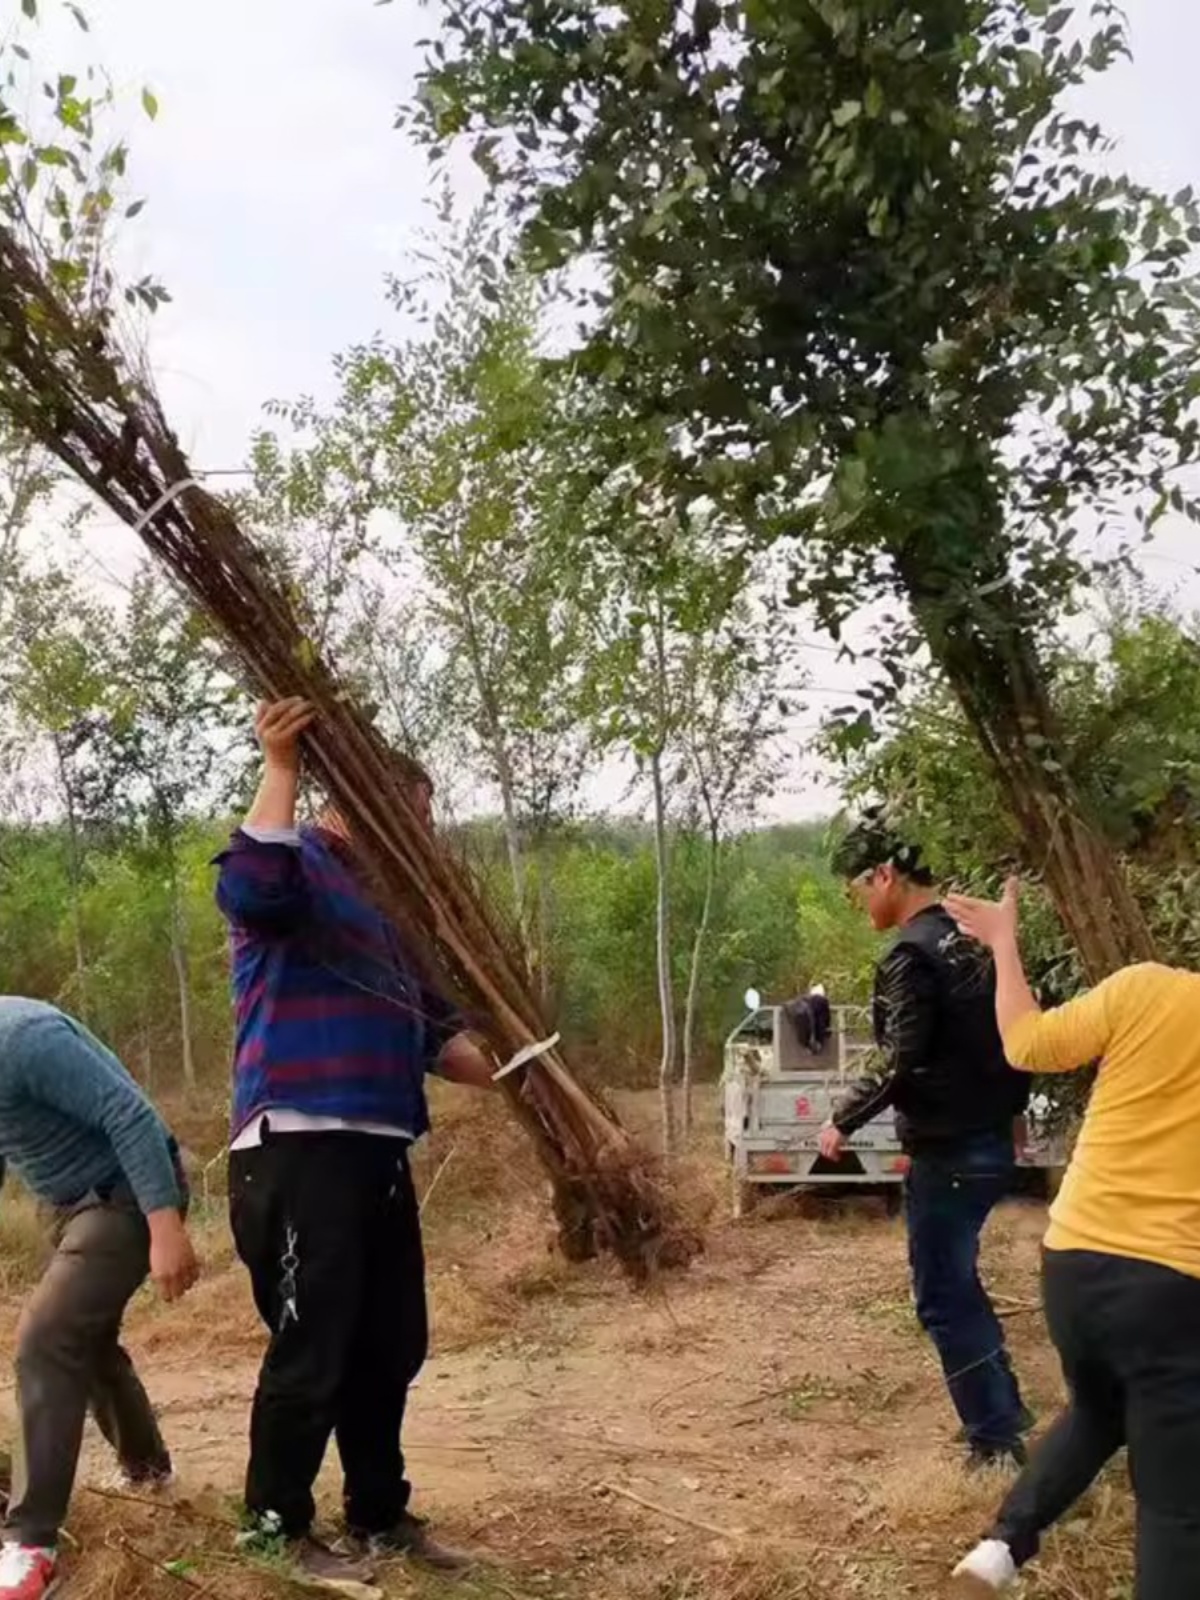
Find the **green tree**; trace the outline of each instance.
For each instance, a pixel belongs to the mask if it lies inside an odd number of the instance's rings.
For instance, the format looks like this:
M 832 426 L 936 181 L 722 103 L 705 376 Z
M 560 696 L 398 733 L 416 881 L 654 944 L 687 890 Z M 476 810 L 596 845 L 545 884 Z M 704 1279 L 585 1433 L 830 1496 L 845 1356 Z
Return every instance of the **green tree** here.
M 63 816 L 74 952 L 73 1006 L 86 1018 L 94 1009 L 97 991 L 111 984 L 112 974 L 97 971 L 97 954 L 108 934 L 101 921 L 92 932 L 87 911 L 95 844 L 118 837 L 128 853 L 127 881 L 141 883 L 145 894 L 134 915 L 170 956 L 179 1017 L 176 1035 L 185 1084 L 196 1084 L 185 897 L 180 879 L 180 847 L 189 820 L 214 804 L 232 775 L 230 768 L 248 712 L 204 625 L 162 578 L 144 567 L 133 581 L 123 614 L 86 595 L 67 575 L 53 572 L 24 583 L 12 632 L 19 651 L 11 663 L 10 702 L 23 727 L 45 740 L 56 797 Z M 146 1016 L 155 1009 L 156 967 L 139 959 L 134 962 Z
M 55 485 L 56 475 L 37 446 L 8 431 L 0 431 L 0 640 L 4 640 L 18 592 L 22 566 L 22 537 L 27 533 L 31 517 L 47 503 Z
M 713 636 L 700 640 L 700 660 L 681 721 L 679 742 L 686 765 L 690 805 L 704 842 L 704 888 L 692 938 L 681 1036 L 682 1130 L 685 1141 L 691 1133 L 699 1016 L 709 937 L 722 872 L 724 847 L 733 822 L 745 827 L 775 788 L 781 773 L 781 755 L 777 741 L 789 705 L 781 690 L 797 686 L 789 680 L 790 636 L 773 604 L 740 600 Z
M 164 943 L 170 954 L 179 1019 L 178 1033 L 184 1082 L 190 1090 L 197 1085 L 186 896 L 180 850 L 191 818 L 203 814 L 234 775 L 227 770 L 249 718 L 249 703 L 229 676 L 206 623 L 159 572 L 145 564 L 135 576 L 109 658 L 104 695 L 89 729 L 88 758 L 93 811 L 103 810 L 128 830 L 145 874 L 161 883 Z
M 88 845 L 98 820 L 92 808 L 96 797 L 89 782 L 88 759 L 92 738 L 112 680 L 113 619 L 104 606 L 83 592 L 71 578 L 54 570 L 23 580 L 10 623 L 7 692 L 11 709 L 26 737 L 44 740 L 51 784 L 65 820 L 63 837 L 69 881 L 74 964 L 72 1005 L 86 1021 L 90 1010 L 89 962 L 82 907 Z
M 1126 863 L 1163 956 L 1190 965 L 1200 949 L 1200 921 L 1193 912 L 1200 816 L 1200 634 L 1195 620 L 1139 593 L 1117 592 L 1104 604 L 1087 647 L 1061 641 L 1047 656 L 1050 684 L 1065 728 L 1071 780 L 1085 797 L 1107 841 Z M 1040 882 L 1045 864 L 1002 806 L 998 785 L 960 709 L 943 683 L 916 679 L 895 715 L 893 732 L 876 747 L 848 756 L 846 794 L 852 804 L 883 803 L 924 841 L 939 872 L 965 885 L 993 888 L 1013 868 Z M 1081 976 L 1077 961 L 1036 897 L 1027 897 L 1027 932 L 1039 975 L 1050 994 L 1063 995 L 1077 986 Z
M 835 635 L 862 601 L 891 599 L 877 698 L 885 704 L 905 682 L 920 641 L 943 674 L 1091 972 L 1149 953 L 1152 941 L 1116 859 L 1070 771 L 1037 639 L 1087 573 L 1073 538 L 1082 520 L 1111 518 L 1135 500 L 1149 524 L 1167 508 L 1191 510 L 1172 473 L 1196 454 L 1196 284 L 1186 264 L 1200 227 L 1190 191 L 1170 201 L 1096 167 L 1102 135 L 1067 109 L 1074 90 L 1128 50 L 1118 12 L 1097 0 L 1095 34 L 1081 38 L 1074 10 L 1037 0 L 947 0 L 916 10 L 884 0 L 702 0 L 688 9 L 654 0 L 464 0 L 447 10 L 425 74 L 416 121 L 437 146 L 464 135 L 521 220 L 528 259 L 550 271 L 586 260 L 590 316 L 580 363 L 602 387 L 614 450 L 635 454 L 649 471 L 730 499 L 767 539 L 793 540 L 793 591 Z
M 367 580 L 356 584 L 358 608 L 347 627 L 341 657 L 342 669 L 358 689 L 362 705 L 372 708 L 375 719 L 388 741 L 420 761 L 435 781 L 441 808 L 453 816 L 476 784 L 465 758 L 449 685 L 450 668 L 443 657 L 424 599 L 406 592 L 387 580 Z
M 662 1042 L 659 1077 L 664 1147 L 669 1154 L 675 1146 L 679 1041 L 672 885 L 672 833 L 691 786 L 709 829 L 712 887 L 698 911 L 685 1019 L 694 1014 L 722 824 L 740 794 L 749 798 L 764 767 L 746 757 L 757 741 L 735 726 L 740 712 L 765 736 L 772 731 L 765 711 L 779 663 L 755 648 L 752 610 L 741 594 L 750 571 L 739 535 L 704 503 L 685 506 L 637 481 L 635 474 L 616 474 L 596 490 L 580 529 L 585 546 L 576 559 L 589 614 L 588 694 L 599 745 L 630 760 L 649 793 L 656 866 L 656 955 Z M 741 754 L 742 768 L 724 769 L 724 761 Z
M 306 402 L 277 409 L 303 442 L 288 456 L 270 435 L 259 440 L 255 459 L 272 465 L 294 500 L 306 495 L 323 513 L 344 506 L 394 586 L 406 585 L 420 594 L 429 629 L 426 641 L 441 663 L 437 687 L 459 730 L 458 760 L 470 759 L 499 794 L 516 916 L 533 957 L 528 877 L 530 850 L 574 801 L 586 758 L 576 701 L 579 673 L 579 612 L 562 540 L 570 386 L 547 379 L 540 360 L 541 298 L 528 275 L 504 272 L 502 243 L 483 211 L 461 228 L 448 227 L 446 239 L 417 281 L 388 284 L 393 309 L 419 322 L 421 334 L 397 345 L 378 338 L 337 358 L 338 396 L 327 413 Z

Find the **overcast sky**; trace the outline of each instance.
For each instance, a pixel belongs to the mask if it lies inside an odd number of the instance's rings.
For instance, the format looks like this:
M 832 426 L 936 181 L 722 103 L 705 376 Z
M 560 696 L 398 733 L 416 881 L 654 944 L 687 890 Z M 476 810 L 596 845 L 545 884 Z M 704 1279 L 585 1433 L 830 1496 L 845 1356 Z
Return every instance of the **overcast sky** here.
M 174 304 L 157 317 L 150 348 L 160 390 L 193 463 L 204 468 L 239 466 L 265 399 L 328 391 L 331 353 L 370 334 L 385 321 L 380 284 L 426 225 L 430 183 L 424 159 L 392 128 L 396 107 L 409 95 L 420 59 L 419 40 L 434 27 L 430 10 L 413 0 L 377 6 L 370 0 L 95 0 L 86 39 L 67 23 L 44 30 L 43 46 L 57 65 L 65 48 L 106 66 L 125 100 L 133 186 L 150 201 L 130 235 L 133 263 L 168 283 Z M 1083 106 L 1120 141 L 1115 160 L 1144 181 L 1172 190 L 1200 181 L 1200 99 L 1195 82 L 1200 50 L 1200 0 L 1128 0 L 1135 59 L 1092 87 Z M 1151 571 L 1158 582 L 1200 607 L 1193 530 L 1169 528 L 1156 543 Z M 809 659 L 817 691 L 853 684 L 856 675 L 817 647 Z M 103 559 L 123 569 L 133 553 L 121 534 L 110 533 L 103 538 Z M 822 803 L 821 795 L 791 792 L 780 801 L 780 814 L 801 814 Z M 152 86 L 162 108 L 153 125 L 138 110 L 141 87 Z M 465 166 L 456 175 L 464 205 L 478 189 L 473 171 Z M 826 707 L 834 696 L 817 692 L 813 709 Z

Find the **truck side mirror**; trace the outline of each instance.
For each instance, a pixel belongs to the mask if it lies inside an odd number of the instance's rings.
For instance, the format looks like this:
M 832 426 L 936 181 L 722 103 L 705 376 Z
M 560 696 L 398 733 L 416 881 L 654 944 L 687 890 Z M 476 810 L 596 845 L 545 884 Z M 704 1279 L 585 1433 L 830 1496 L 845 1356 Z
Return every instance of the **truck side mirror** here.
M 746 991 L 744 998 L 744 1002 L 748 1011 L 753 1012 L 757 1011 L 761 1005 L 761 995 L 756 989 L 751 988 Z

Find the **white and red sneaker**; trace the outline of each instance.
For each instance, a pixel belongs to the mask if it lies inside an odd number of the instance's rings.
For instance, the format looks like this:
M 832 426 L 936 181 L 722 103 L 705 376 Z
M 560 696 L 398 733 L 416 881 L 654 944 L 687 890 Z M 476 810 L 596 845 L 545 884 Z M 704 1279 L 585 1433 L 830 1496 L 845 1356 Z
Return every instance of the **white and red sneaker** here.
M 55 1550 L 5 1542 L 0 1548 L 0 1600 L 46 1600 L 56 1588 L 57 1560 Z

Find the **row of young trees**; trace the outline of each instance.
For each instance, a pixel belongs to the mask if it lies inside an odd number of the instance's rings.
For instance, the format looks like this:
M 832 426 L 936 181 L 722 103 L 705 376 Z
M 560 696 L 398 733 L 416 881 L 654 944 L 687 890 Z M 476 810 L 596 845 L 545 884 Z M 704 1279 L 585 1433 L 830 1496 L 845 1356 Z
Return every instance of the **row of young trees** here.
M 690 1077 L 726 843 L 778 780 L 777 751 L 799 677 L 775 595 L 783 589 L 837 639 L 864 605 L 876 606 L 874 703 L 843 726 L 843 747 L 867 751 L 880 713 L 901 720 L 888 760 L 930 704 L 967 742 L 1092 978 L 1156 946 L 1098 787 L 1076 751 L 1075 678 L 1057 656 L 1058 624 L 1095 576 L 1079 531 L 1193 509 L 1180 476 L 1197 455 L 1195 352 L 1200 294 L 1189 263 L 1200 222 L 1190 191 L 1169 200 L 1098 166 L 1103 135 L 1065 109 L 1076 91 L 1128 48 L 1122 22 L 1106 0 L 1083 12 L 1034 0 L 950 0 L 912 12 L 883 0 L 798 2 L 464 0 L 445 11 L 409 125 L 439 150 L 465 138 L 507 210 L 444 226 L 440 253 L 414 282 L 391 281 L 388 298 L 416 335 L 377 338 L 340 354 L 330 403 L 282 402 L 252 448 L 253 480 L 238 500 L 307 611 L 309 637 L 376 706 L 381 725 L 428 760 L 448 796 L 498 809 L 512 918 L 548 993 L 554 984 L 554 850 L 586 799 L 586 776 L 611 761 L 644 798 L 652 825 L 664 1129 L 673 1138 L 675 1076 Z M 238 779 L 244 711 L 226 664 L 170 593 L 141 577 L 118 625 L 64 575 L 43 568 L 0 604 L 23 663 L 7 702 L 16 727 L 38 729 L 74 853 L 85 813 L 133 830 L 159 865 L 171 901 L 177 829 Z M 41 144 L 0 104 L 6 141 L 29 151 L 22 172 L 3 162 L 0 202 L 43 185 L 63 229 L 63 293 L 112 292 L 96 247 L 120 172 L 92 140 L 97 106 L 61 77 L 49 94 L 64 143 Z M 685 921 L 671 890 L 681 835 L 703 841 L 705 893 Z M 6 490 L 8 558 L 23 520 L 53 489 L 34 458 Z M 583 318 L 570 336 L 552 318 L 573 295 Z M 176 893 L 168 928 L 181 954 L 187 942 Z M 83 231 L 72 222 L 72 173 L 83 193 Z M 183 955 L 174 963 L 181 1007 L 190 988 Z
M 306 399 L 269 405 L 271 424 L 252 441 L 250 483 L 235 499 L 306 616 L 307 638 L 373 706 L 383 729 L 431 765 L 449 802 L 497 807 L 509 872 L 503 898 L 548 999 L 552 984 L 553 881 L 546 862 L 558 836 L 594 798 L 587 780 L 602 768 L 651 814 L 657 877 L 655 922 L 665 1140 L 675 1141 L 675 1085 L 682 1076 L 686 1126 L 708 970 L 708 945 L 726 841 L 749 821 L 780 777 L 780 731 L 796 672 L 767 576 L 739 526 L 711 500 L 680 501 L 634 471 L 610 471 L 596 450 L 591 398 L 575 372 L 546 363 L 548 298 L 530 273 L 505 263 L 506 243 L 487 209 L 459 228 L 445 215 L 437 255 L 414 282 L 389 281 L 391 310 L 420 331 L 397 342 L 380 335 L 335 357 L 336 392 L 325 406 Z M 13 466 L 4 637 L 10 663 L 4 707 L 11 735 L 8 786 L 36 788 L 45 815 L 63 818 L 74 912 L 72 1004 L 89 1014 L 91 978 L 83 911 L 85 839 L 104 827 L 135 837 L 163 884 L 163 944 L 172 951 L 185 1080 L 194 1081 L 187 920 L 179 867 L 180 837 L 246 783 L 248 711 L 229 662 L 165 580 L 142 568 L 123 597 L 107 600 L 73 570 L 31 550 L 46 522 L 61 515 L 60 487 L 37 460 L 42 479 L 25 491 Z M 705 893 L 693 919 L 676 921 L 672 879 L 679 830 L 702 839 Z M 14 119 L 11 136 L 29 149 L 33 187 L 56 165 Z M 94 159 L 95 101 L 63 124 L 86 126 L 84 155 Z M 690 958 L 681 984 L 672 955 L 676 938 L 686 937 Z M 114 199 L 106 165 L 103 210 Z
M 184 1090 L 182 1029 L 165 884 L 136 835 L 95 820 L 85 824 L 77 879 L 65 825 L 11 820 L 0 826 L 0 982 L 6 991 L 45 996 L 80 1011 L 78 951 L 81 945 L 88 1020 L 156 1094 L 172 1096 Z M 656 1079 L 661 1028 L 655 967 L 656 860 L 650 829 L 645 821 L 596 820 L 561 830 L 541 863 L 553 904 L 550 974 L 555 1019 L 577 1063 L 600 1088 L 650 1088 Z M 749 984 L 780 997 L 819 977 L 837 994 L 861 999 L 874 944 L 826 871 L 823 829 L 760 830 L 727 842 L 721 882 L 710 910 L 708 950 L 694 1024 L 695 1102 L 710 1096 L 725 1034 L 740 1018 L 742 995 Z M 212 1105 L 227 1093 L 232 1025 L 226 933 L 214 905 L 212 857 L 227 836 L 225 819 L 190 820 L 176 839 L 176 880 L 188 977 L 190 1044 L 200 1104 Z M 672 833 L 671 860 L 677 931 L 670 953 L 675 983 L 683 993 L 692 957 L 690 929 L 701 912 L 706 878 L 702 841 L 685 833 Z M 474 823 L 457 839 L 489 886 L 500 892 L 508 871 L 498 822 Z
M 520 938 L 549 998 L 553 912 L 547 857 L 557 835 L 590 801 L 588 778 L 603 768 L 620 777 L 649 809 L 657 860 L 656 962 L 661 1024 L 660 1078 L 665 1142 L 675 1143 L 675 1085 L 683 1080 L 682 1121 L 688 1121 L 710 923 L 725 840 L 752 819 L 780 778 L 780 735 L 796 673 L 787 629 L 772 598 L 767 564 L 754 558 L 744 531 L 709 499 L 683 504 L 632 471 L 607 469 L 597 452 L 592 398 L 571 366 L 546 363 L 548 297 L 526 270 L 505 266 L 506 240 L 486 208 L 460 228 L 446 215 L 439 243 L 415 281 L 389 280 L 389 305 L 420 331 L 398 343 L 380 335 L 336 358 L 337 392 L 324 408 L 308 400 L 271 407 L 280 426 L 254 441 L 255 482 L 241 510 L 270 535 L 302 590 L 320 595 L 314 635 L 374 701 L 389 734 L 412 745 L 467 805 L 488 797 L 499 812 L 508 869 L 507 901 Z M 691 958 L 681 995 L 673 964 L 672 832 L 681 827 L 704 841 L 706 894 L 690 929 Z
M 182 1078 L 188 1086 L 196 1085 L 187 902 L 184 886 L 183 841 L 194 819 L 219 802 L 246 751 L 246 706 L 202 623 L 161 579 L 144 569 L 135 577 L 121 606 L 115 608 L 90 586 L 53 565 L 30 570 L 15 557 L 12 572 L 15 591 L 4 624 L 2 686 L 5 721 L 5 814 L 57 827 L 65 859 L 72 955 L 72 972 L 56 993 L 85 1020 L 94 1012 L 97 975 L 85 928 L 84 908 L 94 840 L 122 838 L 127 868 L 152 895 L 140 897 L 147 927 L 170 957 Z M 147 1018 L 164 1000 L 152 964 L 138 963 L 146 982 L 139 1003 Z

